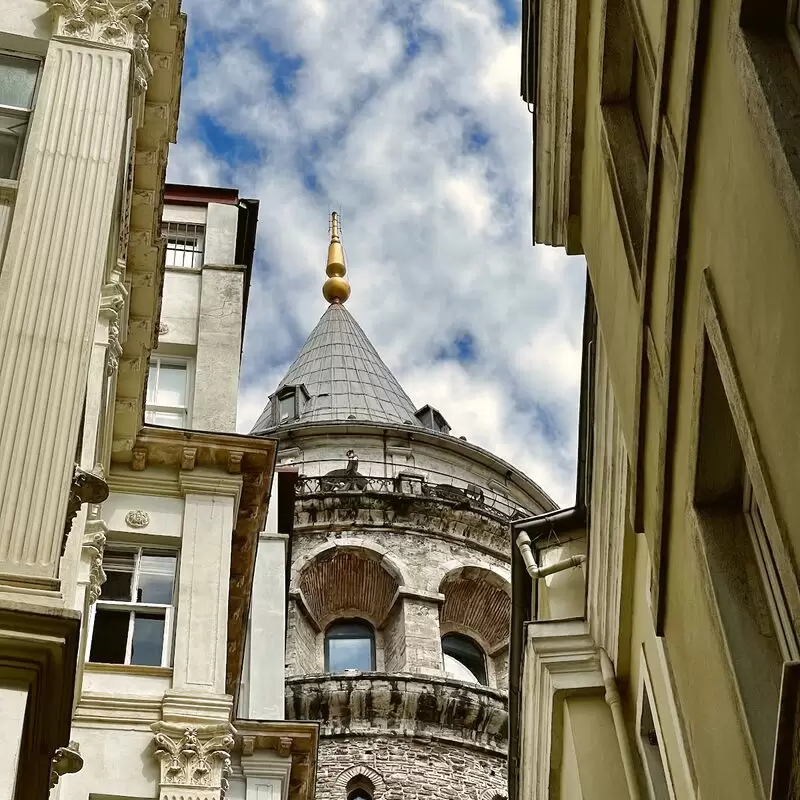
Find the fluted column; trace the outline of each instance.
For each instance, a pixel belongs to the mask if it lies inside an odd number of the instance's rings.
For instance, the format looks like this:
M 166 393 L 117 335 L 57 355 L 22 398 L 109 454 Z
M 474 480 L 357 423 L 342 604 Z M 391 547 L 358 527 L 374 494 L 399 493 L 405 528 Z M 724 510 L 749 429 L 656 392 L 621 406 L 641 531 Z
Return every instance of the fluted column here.
M 0 279 L 0 572 L 0 582 L 36 589 L 58 589 L 57 575 L 94 329 L 107 262 L 132 86 L 142 86 L 148 75 L 145 27 L 150 0 L 129 4 L 121 10 L 108 0 L 51 0 L 56 35 L 49 45 L 20 180 L 17 202 Z

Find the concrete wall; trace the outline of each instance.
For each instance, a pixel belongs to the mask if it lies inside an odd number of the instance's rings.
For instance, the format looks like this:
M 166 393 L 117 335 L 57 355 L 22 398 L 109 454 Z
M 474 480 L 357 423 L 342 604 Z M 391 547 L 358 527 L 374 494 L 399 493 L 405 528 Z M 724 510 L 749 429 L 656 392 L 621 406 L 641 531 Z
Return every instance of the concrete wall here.
M 158 354 L 188 357 L 192 374 L 193 393 L 190 418 L 191 427 L 199 430 L 235 431 L 244 306 L 244 267 L 235 264 L 238 217 L 238 206 L 211 202 L 207 205 L 166 205 L 163 216 L 163 221 L 205 225 L 203 266 L 191 267 L 167 267 L 165 275 Z

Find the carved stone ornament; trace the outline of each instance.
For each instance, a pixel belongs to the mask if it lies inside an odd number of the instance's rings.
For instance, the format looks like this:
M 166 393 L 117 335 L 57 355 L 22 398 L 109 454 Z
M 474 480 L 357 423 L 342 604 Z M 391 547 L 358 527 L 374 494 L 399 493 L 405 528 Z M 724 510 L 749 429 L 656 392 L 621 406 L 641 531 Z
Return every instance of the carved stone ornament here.
M 158 327 L 158 331 L 159 335 L 164 335 L 168 334 L 170 329 L 168 324 L 165 322 L 160 322 Z
M 54 35 L 89 40 L 132 50 L 134 59 L 135 85 L 136 93 L 144 92 L 153 73 L 148 54 L 147 23 L 153 4 L 152 0 L 135 0 L 125 3 L 115 3 L 110 0 L 48 0 L 54 19 Z
M 228 777 L 231 772 L 231 751 L 234 745 L 233 727 L 227 724 L 195 726 L 185 726 L 160 722 L 154 724 L 154 753 L 160 762 L 162 787 L 204 787 L 211 790 L 219 789 L 219 797 L 224 798 L 228 785 Z
M 101 589 L 106 580 L 106 575 L 103 569 L 102 565 L 107 529 L 105 523 L 98 519 L 88 519 L 85 527 L 82 547 L 89 562 L 89 580 L 87 590 L 90 605 L 96 602 L 101 594 Z
M 50 789 L 54 788 L 62 775 L 74 773 L 78 772 L 83 766 L 83 759 L 79 751 L 79 744 L 71 740 L 68 746 L 57 749 L 53 758 L 50 775 Z
M 135 509 L 128 512 L 125 517 L 126 524 L 135 528 L 143 528 L 150 524 L 150 516 L 146 511 L 139 509 Z
M 66 544 L 66 537 L 71 529 L 73 521 L 79 510 L 81 505 L 85 503 L 98 504 L 103 502 L 109 495 L 109 487 L 103 476 L 102 466 L 98 465 L 90 472 L 84 471 L 76 465 L 70 491 L 67 510 L 67 517 L 65 525 L 65 531 L 64 544 Z

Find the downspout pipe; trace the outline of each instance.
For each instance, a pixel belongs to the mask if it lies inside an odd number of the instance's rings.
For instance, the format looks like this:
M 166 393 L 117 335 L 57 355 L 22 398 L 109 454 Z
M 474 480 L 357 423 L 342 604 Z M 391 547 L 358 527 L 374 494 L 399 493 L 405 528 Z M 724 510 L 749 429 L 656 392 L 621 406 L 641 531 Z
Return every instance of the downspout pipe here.
M 573 555 L 542 567 L 538 566 L 532 552 L 530 536 L 523 530 L 516 538 L 516 544 L 519 550 L 528 573 L 532 579 L 536 580 L 572 568 L 578 567 L 585 563 L 586 555 Z
M 600 662 L 602 675 L 605 688 L 605 700 L 610 709 L 621 755 L 629 796 L 633 800 L 640 800 L 641 796 L 634 766 L 630 742 L 623 714 L 621 699 L 616 683 L 614 666 L 605 650 L 600 649 Z

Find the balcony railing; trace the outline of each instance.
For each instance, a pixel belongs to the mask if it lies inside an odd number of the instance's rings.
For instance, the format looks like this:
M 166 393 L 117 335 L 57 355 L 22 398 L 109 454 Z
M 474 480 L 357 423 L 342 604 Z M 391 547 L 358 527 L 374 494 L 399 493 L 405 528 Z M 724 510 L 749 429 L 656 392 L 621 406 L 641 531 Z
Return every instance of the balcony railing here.
M 342 460 L 320 460 L 306 466 L 320 474 L 314 475 L 300 475 L 296 484 L 296 496 L 303 497 L 339 493 L 385 494 L 411 496 L 436 501 L 443 501 L 457 508 L 469 509 L 506 521 L 529 516 L 532 512 L 521 507 L 505 496 L 485 486 L 436 470 L 411 468 L 398 470 L 394 476 L 387 476 L 386 472 L 396 468 L 383 462 L 373 461 L 351 461 L 348 467 L 335 469 L 334 464 L 342 465 Z

